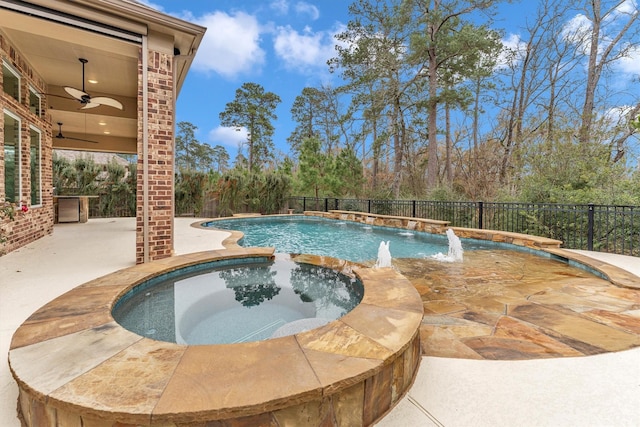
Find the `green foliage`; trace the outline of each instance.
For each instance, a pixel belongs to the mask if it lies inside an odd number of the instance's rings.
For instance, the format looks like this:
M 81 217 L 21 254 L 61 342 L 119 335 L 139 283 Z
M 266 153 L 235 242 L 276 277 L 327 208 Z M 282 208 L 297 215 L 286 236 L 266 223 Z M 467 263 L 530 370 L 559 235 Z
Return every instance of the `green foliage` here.
M 428 200 L 439 201 L 462 201 L 466 199 L 463 196 L 450 187 L 441 185 L 430 191 L 427 196 Z
M 0 205 L 0 244 L 7 242 L 7 237 L 6 230 L 3 228 L 4 224 L 15 219 L 16 210 L 16 206 L 12 203 L 4 201 Z M 0 255 L 2 255 L 2 251 L 0 251 Z
M 303 139 L 300 149 L 298 174 L 297 172 L 298 187 L 296 190 L 304 194 L 316 197 L 326 196 L 330 192 L 331 184 L 331 171 L 333 164 L 331 157 L 321 152 L 321 142 L 318 138 L 312 137 Z
M 180 215 L 189 214 L 196 216 L 203 210 L 204 198 L 205 191 L 208 178 L 206 173 L 195 171 L 183 171 L 175 176 L 175 212 Z
M 227 151 L 223 146 L 217 145 L 213 147 L 205 143 L 201 143 L 196 139 L 195 134 L 197 127 L 188 122 L 183 121 L 178 123 L 178 131 L 175 140 L 175 158 L 176 168 L 179 173 L 193 171 L 207 172 L 213 168 L 216 172 L 223 172 L 227 170 L 230 156 Z
M 545 144 L 529 151 L 527 158 L 528 169 L 522 180 L 521 201 L 538 203 L 601 204 L 636 204 L 640 201 L 629 178 L 630 174 L 625 165 L 611 162 L 609 149 L 606 145 L 596 142 L 577 143 L 568 137 L 551 143 Z
M 254 83 L 245 83 L 236 91 L 234 100 L 226 104 L 225 110 L 218 115 L 222 126 L 234 128 L 240 132 L 243 128 L 247 133 L 248 159 L 247 169 L 254 171 L 260 170 L 263 164 L 273 156 L 274 145 L 272 141 L 274 130 L 271 120 L 277 120 L 275 109 L 281 101 L 278 95 L 271 92 L 266 92 L 261 85 Z
M 53 180 L 57 193 L 61 195 L 95 195 L 98 191 L 98 185 L 97 178 L 101 171 L 101 167 L 94 162 L 92 155 L 84 155 L 75 159 L 71 162 L 54 154 L 53 159 Z
M 135 216 L 136 210 L 136 192 L 137 168 L 135 163 L 130 163 L 127 168 L 118 163 L 114 159 L 103 168 L 95 162 L 90 154 L 84 155 L 71 162 L 62 157 L 57 156 L 54 151 L 53 160 L 53 184 L 58 195 L 98 195 L 97 199 L 90 199 L 90 209 L 93 215 L 104 217 Z
M 128 170 L 122 165 L 118 163 L 114 159 L 107 165 L 106 172 L 106 178 L 102 182 L 99 189 L 100 196 L 99 201 L 99 206 L 100 216 L 104 217 L 121 216 L 135 216 L 136 188 L 136 168 L 135 164 L 129 164 Z
M 335 177 L 332 181 L 333 185 L 333 193 L 337 196 L 349 195 L 358 197 L 362 192 L 364 181 L 362 164 L 351 147 L 346 147 L 340 151 L 335 160 L 335 166 L 333 170 Z
M 250 172 L 246 170 L 235 170 L 218 179 L 213 190 L 218 199 L 218 213 L 222 216 L 229 216 L 235 213 L 250 212 L 269 214 L 279 213 L 284 207 L 290 192 L 290 177 L 280 172 Z

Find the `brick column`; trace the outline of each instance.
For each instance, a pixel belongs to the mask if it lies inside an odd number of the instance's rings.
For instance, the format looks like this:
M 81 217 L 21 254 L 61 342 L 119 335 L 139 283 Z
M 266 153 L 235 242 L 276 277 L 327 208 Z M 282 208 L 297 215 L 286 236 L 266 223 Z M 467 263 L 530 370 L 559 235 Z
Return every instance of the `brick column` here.
M 173 248 L 173 188 L 174 170 L 173 165 L 174 97 L 173 54 L 148 49 L 146 82 L 143 74 L 144 58 L 140 56 L 138 73 L 139 79 L 138 108 L 138 138 L 136 240 L 136 263 L 145 263 L 145 235 L 144 201 L 148 200 L 148 260 L 151 261 L 171 256 Z M 144 113 L 147 113 L 147 147 L 145 151 L 144 125 Z M 147 85 L 147 109 L 144 108 L 144 89 L 143 85 Z M 145 182 L 149 188 L 145 198 Z M 148 173 L 145 181 L 145 160 Z M 146 151 L 147 159 L 143 158 Z

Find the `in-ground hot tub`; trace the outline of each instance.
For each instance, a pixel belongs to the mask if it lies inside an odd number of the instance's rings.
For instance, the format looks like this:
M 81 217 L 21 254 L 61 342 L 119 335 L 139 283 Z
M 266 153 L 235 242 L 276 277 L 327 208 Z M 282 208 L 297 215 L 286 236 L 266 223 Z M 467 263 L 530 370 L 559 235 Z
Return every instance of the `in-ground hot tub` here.
M 361 282 L 351 274 L 347 275 L 330 268 L 292 261 L 289 256 L 279 256 L 274 260 L 261 258 L 237 260 L 233 259 L 200 264 L 164 275 L 133 288 L 118 301 L 112 313 L 116 321 L 130 331 L 153 339 L 188 345 L 227 344 L 262 340 L 279 336 L 290 335 L 324 325 L 345 315 L 359 304 L 363 296 L 364 290 Z
M 300 256 L 297 260 L 345 271 L 352 270 L 364 285 L 364 295 L 360 304 L 344 316 L 316 329 L 278 338 L 238 344 L 202 345 L 183 345 L 150 339 L 124 329 L 112 317 L 111 310 L 121 297 L 135 286 L 160 275 L 206 262 L 273 256 L 273 249 L 248 248 L 205 252 L 170 258 L 125 269 L 84 284 L 63 295 L 35 312 L 13 335 L 9 356 L 11 371 L 19 386 L 19 412 L 26 426 L 111 425 L 116 423 L 139 425 L 196 425 L 215 420 L 227 420 L 249 425 L 305 425 L 312 420 L 315 425 L 371 425 L 391 409 L 406 392 L 412 383 L 420 361 L 419 328 L 423 312 L 421 299 L 412 284 L 393 269 L 364 268 L 326 257 Z

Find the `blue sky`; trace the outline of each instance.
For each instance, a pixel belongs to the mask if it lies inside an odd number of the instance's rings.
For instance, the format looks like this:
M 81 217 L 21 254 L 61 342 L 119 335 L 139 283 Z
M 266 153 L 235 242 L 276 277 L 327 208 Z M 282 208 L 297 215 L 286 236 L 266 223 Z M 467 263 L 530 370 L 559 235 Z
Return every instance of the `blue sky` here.
M 196 137 L 200 142 L 226 146 L 232 159 L 236 156 L 243 133 L 220 127 L 218 115 L 235 96 L 235 92 L 244 82 L 254 82 L 263 86 L 265 90 L 276 93 L 282 100 L 276 112 L 278 119 L 274 124 L 276 129 L 273 139 L 277 149 L 286 154 L 289 149 L 286 139 L 295 126 L 291 121 L 290 107 L 293 101 L 305 86 L 338 85 L 339 77 L 329 73 L 326 61 L 334 55 L 333 35 L 342 31 L 348 20 L 347 10 L 348 0 L 324 0 L 315 2 L 280 0 L 263 1 L 249 0 L 240 2 L 228 0 L 209 1 L 197 0 L 155 0 L 143 2 L 166 13 L 208 28 L 178 99 L 177 108 L 177 121 L 188 121 L 198 127 Z
M 218 114 L 224 110 L 226 104 L 234 99 L 236 89 L 246 82 L 254 82 L 263 86 L 265 90 L 276 93 L 282 100 L 276 112 L 278 119 L 274 124 L 276 129 L 273 139 L 277 150 L 285 154 L 290 150 L 286 140 L 295 126 L 291 121 L 290 108 L 295 97 L 307 86 L 318 87 L 322 84 L 336 86 L 340 84 L 339 75 L 331 75 L 325 62 L 334 56 L 334 35 L 342 31 L 349 19 L 348 10 L 349 0 L 246 0 L 242 1 L 224 0 L 209 1 L 201 0 L 139 0 L 166 13 L 208 28 L 178 99 L 177 108 L 177 121 L 189 121 L 198 128 L 196 137 L 200 142 L 225 146 L 233 160 L 245 135 L 241 132 L 219 126 Z M 524 0 L 513 4 L 500 6 L 500 14 L 494 28 L 505 30 L 504 43 L 509 46 L 517 46 L 519 29 L 528 17 L 534 20 L 537 1 Z M 627 64 L 633 74 L 640 75 L 640 59 L 636 58 Z M 636 0 L 628 0 L 624 3 L 636 6 Z

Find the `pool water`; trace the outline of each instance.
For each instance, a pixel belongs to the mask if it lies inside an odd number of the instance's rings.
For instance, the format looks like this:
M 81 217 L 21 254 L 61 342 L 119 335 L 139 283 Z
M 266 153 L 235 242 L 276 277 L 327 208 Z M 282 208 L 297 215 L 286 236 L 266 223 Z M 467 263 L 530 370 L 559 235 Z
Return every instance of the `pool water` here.
M 278 253 L 302 253 L 326 256 L 357 262 L 376 260 L 381 241 L 389 242 L 389 248 L 392 258 L 422 258 L 440 254 L 448 254 L 448 240 L 446 236 L 416 231 L 369 225 L 348 221 L 339 221 L 322 218 L 297 215 L 270 218 L 258 217 L 211 221 L 203 225 L 215 228 L 240 231 L 245 234 L 239 244 L 246 247 L 275 247 Z M 464 250 L 487 249 L 493 246 L 473 240 L 466 239 L 462 241 Z
M 181 274 L 174 274 L 165 279 L 156 279 L 152 285 L 139 285 L 121 299 L 112 312 L 114 319 L 124 327 L 140 335 L 153 339 L 191 345 L 220 344 L 256 341 L 278 336 L 289 335 L 317 327 L 339 318 L 353 309 L 362 299 L 364 291 L 360 281 L 330 269 L 291 261 L 287 259 L 279 259 L 274 261 L 216 267 L 192 268 Z

